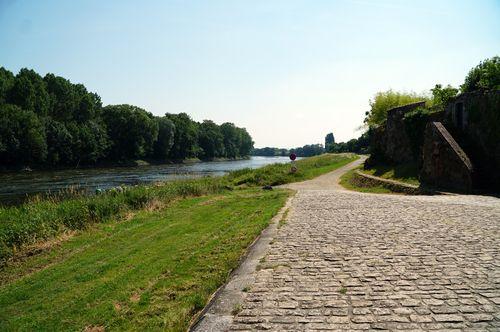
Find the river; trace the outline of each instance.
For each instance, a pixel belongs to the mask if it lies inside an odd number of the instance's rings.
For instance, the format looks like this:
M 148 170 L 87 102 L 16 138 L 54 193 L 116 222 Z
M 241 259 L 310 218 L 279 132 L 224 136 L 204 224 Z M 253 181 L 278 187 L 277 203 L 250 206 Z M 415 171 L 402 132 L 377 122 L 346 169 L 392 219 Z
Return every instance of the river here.
M 50 171 L 14 172 L 0 174 L 0 203 L 9 204 L 21 201 L 28 196 L 44 193 L 56 193 L 71 187 L 75 187 L 89 193 L 94 192 L 97 188 L 106 189 L 122 185 L 131 185 L 206 176 L 221 176 L 231 171 L 246 168 L 258 168 L 269 164 L 290 162 L 288 157 L 261 157 L 256 156 L 244 160 L 226 161 L 200 162 L 195 163 L 155 165 L 131 167 L 95 168 L 83 169 L 75 169 Z

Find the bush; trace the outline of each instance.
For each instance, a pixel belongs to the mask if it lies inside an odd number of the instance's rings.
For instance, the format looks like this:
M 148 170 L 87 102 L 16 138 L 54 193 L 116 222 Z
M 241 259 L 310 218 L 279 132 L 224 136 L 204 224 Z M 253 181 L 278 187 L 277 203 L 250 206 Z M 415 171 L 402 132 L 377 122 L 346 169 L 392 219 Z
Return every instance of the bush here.
M 461 87 L 462 92 L 471 92 L 481 90 L 500 90 L 500 56 L 496 56 L 485 60 L 475 67 L 469 71 L 464 83 Z
M 391 90 L 383 92 L 378 92 L 370 102 L 371 110 L 365 113 L 364 123 L 370 127 L 375 127 L 384 123 L 387 118 L 387 112 L 391 109 L 400 106 L 402 106 L 416 102 L 422 101 L 426 101 L 429 99 L 427 96 L 414 93 L 399 92 Z

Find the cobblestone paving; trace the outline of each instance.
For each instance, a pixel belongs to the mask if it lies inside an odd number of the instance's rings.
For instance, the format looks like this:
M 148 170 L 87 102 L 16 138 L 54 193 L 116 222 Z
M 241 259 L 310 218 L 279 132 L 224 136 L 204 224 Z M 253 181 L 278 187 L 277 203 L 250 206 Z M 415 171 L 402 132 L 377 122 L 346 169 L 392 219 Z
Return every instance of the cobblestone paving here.
M 472 196 L 411 196 L 375 195 L 333 190 L 300 190 L 294 199 L 287 221 L 281 228 L 255 273 L 256 281 L 248 292 L 241 309 L 234 319 L 230 330 L 374 330 L 500 330 L 500 262 L 499 258 L 500 200 L 495 198 Z

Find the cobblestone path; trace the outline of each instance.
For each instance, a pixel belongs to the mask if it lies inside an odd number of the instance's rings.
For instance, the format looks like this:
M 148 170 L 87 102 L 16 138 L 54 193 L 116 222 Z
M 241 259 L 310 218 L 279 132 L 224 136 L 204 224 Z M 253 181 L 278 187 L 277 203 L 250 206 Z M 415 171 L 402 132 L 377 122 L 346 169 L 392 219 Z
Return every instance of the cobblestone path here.
M 309 190 L 303 185 L 294 198 L 286 223 L 279 229 L 266 254 L 254 274 L 255 281 L 248 291 L 238 314 L 234 317 L 230 330 L 379 330 L 500 330 L 500 256 L 499 252 L 500 200 L 496 198 L 475 196 L 404 196 L 367 194 L 337 190 Z

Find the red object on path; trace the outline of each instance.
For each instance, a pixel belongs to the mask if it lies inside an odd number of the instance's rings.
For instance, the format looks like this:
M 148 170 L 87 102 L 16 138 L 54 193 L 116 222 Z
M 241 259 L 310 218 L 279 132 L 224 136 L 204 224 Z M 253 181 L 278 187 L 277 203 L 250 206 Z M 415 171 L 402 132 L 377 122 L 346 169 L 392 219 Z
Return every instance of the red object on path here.
M 297 157 L 295 153 L 291 153 L 289 157 L 293 162 L 296 158 Z

